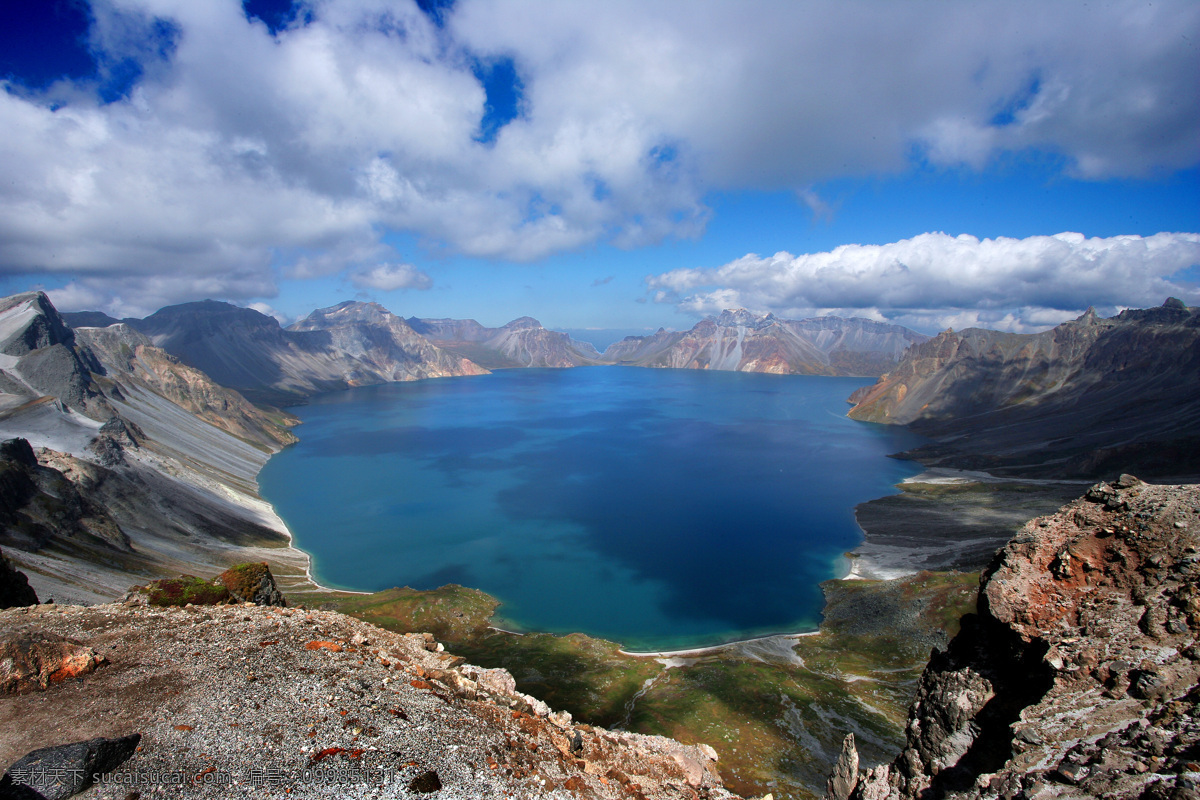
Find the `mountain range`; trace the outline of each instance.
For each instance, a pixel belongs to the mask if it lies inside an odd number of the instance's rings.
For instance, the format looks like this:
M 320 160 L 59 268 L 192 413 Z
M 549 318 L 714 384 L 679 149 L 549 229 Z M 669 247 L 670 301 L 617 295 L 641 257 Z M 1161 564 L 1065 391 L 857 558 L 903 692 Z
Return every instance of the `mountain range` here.
M 143 319 L 116 320 L 99 312 L 74 312 L 62 317 L 76 327 L 105 327 L 121 323 L 145 335 L 155 345 L 252 400 L 278 406 L 300 402 L 309 395 L 361 385 L 426 378 L 482 374 L 493 369 L 618 365 L 797 374 L 877 376 L 896 366 L 904 349 L 929 337 L 899 326 L 869 320 L 828 317 L 796 321 L 735 309 L 701 321 L 689 330 L 626 338 L 600 353 L 589 343 L 578 341 L 564 333 L 546 329 L 535 318 L 521 317 L 494 329 L 472 320 L 400 318 L 376 303 L 348 302 L 315 311 L 284 329 L 276 319 L 252 310 L 213 300 L 166 307 Z
M 1016 334 L 973 328 L 958 332 L 948 330 L 909 349 L 895 369 L 852 396 L 849 416 L 863 421 L 900 424 L 931 438 L 932 442 L 907 454 L 923 463 L 1029 476 L 1090 477 L 1127 470 L 1146 475 L 1177 476 L 1200 473 L 1200 310 L 1171 297 L 1159 308 L 1124 311 L 1112 318 L 1102 319 L 1090 310 L 1077 319 L 1036 334 Z
M 704 320 L 686 332 L 668 332 L 662 329 L 648 337 L 628 337 L 609 346 L 603 354 L 604 361 L 623 365 L 790 374 L 876 376 L 893 368 L 906 348 L 930 338 L 901 326 L 858 318 L 847 319 L 828 316 L 797 321 L 777 318 L 772 314 L 758 316 L 744 309 L 734 309 Z
M 8 440 L 0 453 L 0 542 L 42 595 L 72 602 L 100 602 L 120 595 L 135 577 L 154 577 L 225 566 L 253 555 L 268 561 L 295 586 L 307 582 L 308 556 L 292 548 L 286 527 L 258 495 L 256 475 L 270 455 L 295 440 L 289 429 L 296 420 L 286 413 L 260 408 L 152 343 L 147 336 L 124 323 L 75 330 L 68 326 L 43 293 L 21 294 L 0 300 L 0 440 Z

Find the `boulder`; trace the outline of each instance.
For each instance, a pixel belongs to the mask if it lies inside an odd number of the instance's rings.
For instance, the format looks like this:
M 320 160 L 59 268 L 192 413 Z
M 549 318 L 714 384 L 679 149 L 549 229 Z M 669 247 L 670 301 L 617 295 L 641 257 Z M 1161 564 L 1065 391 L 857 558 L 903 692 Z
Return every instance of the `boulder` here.
M 135 751 L 142 736 L 135 734 L 115 739 L 98 738 L 74 743 L 43 748 L 30 752 L 13 764 L 5 774 L 0 789 L 0 796 L 45 798 L 45 800 L 61 800 L 82 792 L 93 784 L 95 776 L 112 771 L 130 757 Z M 29 791 L 22 792 L 20 787 L 28 787 Z
M 106 660 L 89 647 L 69 638 L 35 629 L 0 642 L 0 695 L 46 689 L 50 684 L 88 674 Z
M 278 589 L 268 565 L 264 562 L 234 565 L 215 579 L 226 588 L 231 599 L 240 602 L 251 602 L 260 606 L 287 606 L 286 601 Z
M 12 565 L 4 556 L 0 550 L 0 609 L 21 606 L 37 605 L 39 601 L 33 588 L 29 586 L 27 576 Z

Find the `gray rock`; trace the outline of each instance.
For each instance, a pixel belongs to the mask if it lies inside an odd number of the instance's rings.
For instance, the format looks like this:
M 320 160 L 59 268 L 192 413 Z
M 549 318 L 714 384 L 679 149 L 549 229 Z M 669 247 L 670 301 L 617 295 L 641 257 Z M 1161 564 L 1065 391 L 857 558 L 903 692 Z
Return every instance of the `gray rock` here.
M 859 757 L 857 752 L 853 732 L 845 736 L 839 756 L 835 764 L 833 772 L 827 782 L 826 795 L 827 800 L 847 800 L 856 787 L 858 780 Z
M 128 759 L 135 751 L 142 736 L 137 733 L 116 739 L 95 738 L 91 740 L 43 748 L 28 753 L 9 768 L 4 778 L 14 796 L 22 796 L 19 787 L 27 787 L 37 794 L 23 793 L 29 797 L 40 797 L 46 800 L 61 800 L 82 792 L 93 784 L 98 776 L 111 771 Z
M 27 576 L 15 568 L 0 551 L 0 609 L 22 606 L 37 605 L 39 601 L 33 588 L 29 586 Z

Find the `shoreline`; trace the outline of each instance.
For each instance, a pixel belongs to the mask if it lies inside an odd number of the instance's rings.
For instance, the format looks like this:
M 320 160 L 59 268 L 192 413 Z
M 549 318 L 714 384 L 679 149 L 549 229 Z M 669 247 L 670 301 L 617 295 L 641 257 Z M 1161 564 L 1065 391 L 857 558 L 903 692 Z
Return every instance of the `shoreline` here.
M 1079 479 L 1035 479 L 1000 477 L 983 471 L 936 467 L 926 467 L 895 485 L 898 492 L 858 504 L 854 509 L 855 520 L 863 535 L 863 541 L 847 554 L 851 566 L 843 580 L 892 580 L 923 571 L 982 571 L 996 552 L 1030 519 L 1051 514 L 1081 495 L 1094 481 Z
M 708 655 L 725 650 L 760 643 L 774 643 L 787 639 L 796 639 L 821 634 L 819 630 L 782 634 L 773 634 L 745 639 L 731 641 L 719 644 L 686 649 L 657 651 L 630 651 L 619 647 L 618 652 L 623 655 L 636 658 L 672 658 Z

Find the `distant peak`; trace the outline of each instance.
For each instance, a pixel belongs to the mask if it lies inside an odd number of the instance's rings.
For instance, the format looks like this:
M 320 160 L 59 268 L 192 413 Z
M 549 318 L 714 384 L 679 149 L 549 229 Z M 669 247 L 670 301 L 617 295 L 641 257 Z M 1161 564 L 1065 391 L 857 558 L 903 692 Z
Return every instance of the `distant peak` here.
M 715 320 L 718 325 L 731 327 L 736 326 L 749 326 L 760 325 L 765 322 L 769 323 L 775 319 L 772 315 L 761 317 L 744 308 L 738 308 L 734 309 L 727 309 Z
M 529 316 L 524 316 L 510 322 L 502 327 L 510 329 L 535 328 L 539 328 L 543 327 L 539 321 Z
M 1164 302 L 1162 307 L 1172 309 L 1187 310 L 1187 305 L 1181 300 L 1174 297 L 1168 297 Z

